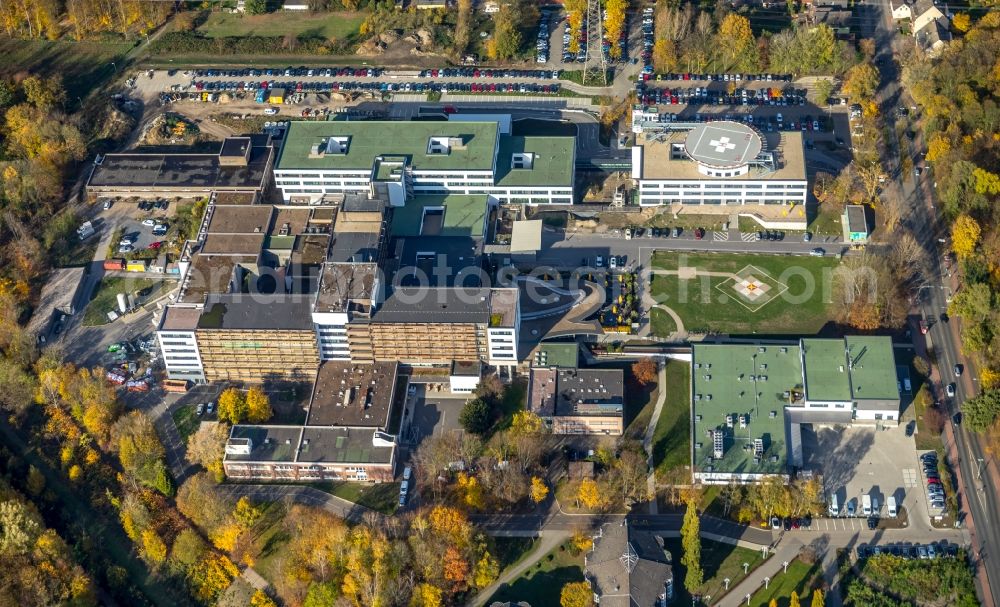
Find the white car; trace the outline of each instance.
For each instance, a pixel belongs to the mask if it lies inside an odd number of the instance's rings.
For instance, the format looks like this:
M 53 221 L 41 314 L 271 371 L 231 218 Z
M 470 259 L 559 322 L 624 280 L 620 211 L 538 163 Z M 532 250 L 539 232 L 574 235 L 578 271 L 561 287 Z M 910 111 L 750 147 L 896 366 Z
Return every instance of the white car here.
M 271 107 L 273 108 L 268 108 L 264 110 L 264 114 L 267 115 L 275 115 L 279 112 L 279 108 L 277 108 Z
M 212 402 L 207 403 L 206 409 L 206 413 L 211 414 L 214 412 L 215 402 L 214 404 L 214 401 Z
M 119 247 L 131 246 L 134 244 L 133 240 L 127 237 L 122 239 L 119 243 Z
M 201 417 L 204 413 L 205 408 L 205 404 L 203 403 L 198 403 L 196 406 L 196 415 Z
M 612 255 L 609 259 L 609 268 L 613 269 L 618 267 L 617 266 L 617 257 Z
M 595 267 L 599 268 L 603 267 L 604 261 L 602 256 L 596 256 L 595 261 Z
M 105 210 L 109 210 L 110 209 L 112 205 L 112 201 L 109 199 L 104 201 L 103 205 L 103 209 Z
M 154 226 L 156 222 L 152 219 L 146 219 L 142 221 L 142 226 L 152 227 Z
M 400 495 L 402 496 L 406 496 L 408 492 L 408 486 L 409 484 L 407 480 L 403 480 L 401 484 L 400 489 Z

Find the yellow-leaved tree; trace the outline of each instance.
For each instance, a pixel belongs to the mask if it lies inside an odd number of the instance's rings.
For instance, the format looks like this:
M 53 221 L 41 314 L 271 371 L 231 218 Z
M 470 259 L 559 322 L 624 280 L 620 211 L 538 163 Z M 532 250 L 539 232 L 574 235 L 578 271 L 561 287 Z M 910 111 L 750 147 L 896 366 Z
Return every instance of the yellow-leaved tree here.
M 540 478 L 534 475 L 531 482 L 531 498 L 533 502 L 540 503 L 546 499 L 549 494 L 549 489 L 545 482 Z
M 978 244 L 981 233 L 981 228 L 978 222 L 970 216 L 963 214 L 956 219 L 952 227 L 952 248 L 956 255 L 961 259 L 966 259 L 972 256 Z
M 582 582 L 568 583 L 563 586 L 560 596 L 560 607 L 593 607 L 593 592 L 589 583 L 583 580 Z
M 268 397 L 260 388 L 255 386 L 250 388 L 246 395 L 246 401 L 247 419 L 252 423 L 262 423 L 267 421 L 274 415 Z
M 604 502 L 597 483 L 592 479 L 587 478 L 582 480 L 577 492 L 577 500 L 584 508 L 591 509 L 596 509 Z

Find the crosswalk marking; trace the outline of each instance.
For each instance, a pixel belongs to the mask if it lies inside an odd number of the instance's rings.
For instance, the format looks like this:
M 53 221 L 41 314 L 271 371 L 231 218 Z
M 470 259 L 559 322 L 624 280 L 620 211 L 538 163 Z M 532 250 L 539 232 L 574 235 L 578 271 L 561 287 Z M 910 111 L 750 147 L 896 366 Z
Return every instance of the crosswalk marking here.
M 713 236 L 713 240 L 718 241 L 729 241 L 729 231 L 714 231 Z
M 747 242 L 754 242 L 758 240 L 756 232 L 741 232 L 741 237 L 742 241 Z

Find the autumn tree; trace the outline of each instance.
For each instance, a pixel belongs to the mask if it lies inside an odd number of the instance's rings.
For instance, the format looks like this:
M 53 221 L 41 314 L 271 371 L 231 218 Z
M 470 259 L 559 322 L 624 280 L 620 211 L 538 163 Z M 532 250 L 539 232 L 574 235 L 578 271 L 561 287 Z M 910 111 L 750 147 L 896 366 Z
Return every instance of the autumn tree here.
M 778 607 L 778 605 L 777 598 L 772 598 L 769 602 L 768 607 Z
M 823 591 L 818 588 L 813 591 L 811 602 L 811 607 L 824 607 L 825 603 L 825 599 Z
M 951 144 L 949 138 L 941 133 L 937 133 L 928 140 L 926 159 L 930 162 L 940 161 L 947 157 L 951 150 Z
M 577 491 L 577 501 L 584 508 L 592 510 L 600 508 L 604 502 L 604 498 L 596 481 L 590 478 L 586 478 L 581 481 Z
M 681 530 L 683 554 L 681 561 L 687 570 L 684 585 L 690 592 L 701 586 L 703 582 L 703 572 L 701 568 L 701 550 L 700 527 L 696 504 L 691 500 L 687 505 Z
M 522 44 L 522 36 L 519 26 L 516 4 L 512 3 L 503 3 L 499 11 L 494 16 L 494 31 L 493 38 L 496 58 L 503 60 L 514 58 L 518 53 Z
M 457 12 L 454 36 L 454 53 L 456 57 L 460 58 L 470 43 L 473 12 L 472 0 L 458 0 L 457 5 Z
M 241 423 L 249 414 L 247 399 L 243 392 L 235 388 L 228 388 L 221 393 L 218 400 L 218 419 L 235 425 Z
M 638 383 L 645 386 L 653 382 L 657 379 L 657 364 L 650 358 L 644 358 L 632 364 L 631 369 L 633 376 Z
M 277 603 L 262 590 L 257 589 L 251 597 L 249 607 L 277 607 Z
M 588 534 L 578 529 L 573 532 L 570 539 L 571 546 L 575 553 L 588 552 L 593 548 L 593 538 Z
M 867 62 L 856 65 L 849 70 L 846 75 L 841 89 L 854 101 L 859 103 L 864 101 L 868 101 L 873 99 L 879 84 L 880 74 L 873 64 Z
M 537 504 L 543 502 L 548 496 L 550 491 L 544 480 L 536 476 L 533 476 L 531 482 L 531 498 L 533 502 Z
M 675 42 L 666 38 L 661 37 L 656 40 L 653 47 L 652 56 L 655 71 L 659 73 L 666 73 L 678 71 L 678 54 Z
M 789 607 L 801 607 L 800 603 L 800 599 L 797 591 L 793 590 L 789 597 L 790 601 L 789 603 Z
M 969 13 L 956 13 L 953 17 L 951 25 L 958 33 L 964 33 L 969 30 L 971 23 L 971 19 Z
M 628 0 L 607 0 L 604 7 L 606 17 L 603 22 L 605 36 L 611 43 L 609 54 L 613 59 L 617 59 L 621 57 L 622 51 L 620 44 L 620 36 L 624 29 L 626 16 L 626 11 L 628 7 Z
M 728 13 L 719 26 L 717 37 L 717 48 L 722 50 L 727 65 L 738 70 L 749 70 L 756 69 L 757 53 L 756 42 L 750 24 L 749 19 L 736 13 Z
M 208 471 L 217 482 L 221 482 L 224 477 L 223 458 L 225 446 L 228 439 L 230 428 L 227 424 L 221 422 L 217 423 L 203 423 L 188 439 L 187 448 L 185 456 L 190 463 L 200 465 Z
M 429 583 L 420 583 L 414 588 L 409 607 L 441 607 L 443 604 L 443 593 L 441 589 Z
M 159 491 L 165 495 L 173 495 L 174 487 L 164 459 L 165 451 L 151 420 L 146 414 L 140 411 L 133 411 L 118 420 L 112 429 L 112 434 L 119 459 L 125 472 L 143 484 Z
M 163 541 L 153 529 L 147 529 L 141 534 L 142 546 L 142 552 L 143 559 L 155 569 L 161 566 L 166 559 L 167 553 L 167 548 Z
M 978 222 L 970 216 L 962 214 L 956 219 L 952 227 L 952 248 L 956 255 L 961 259 L 966 259 L 971 257 L 975 251 L 979 241 L 981 233 L 981 228 Z
M 480 558 L 476 563 L 473 574 L 473 584 L 477 589 L 482 589 L 487 587 L 496 581 L 499 576 L 500 570 L 499 562 L 488 552 L 484 552 Z
M 560 607 L 593 607 L 593 591 L 589 583 L 585 581 L 564 584 L 560 594 Z
M 246 402 L 247 420 L 251 423 L 257 424 L 266 422 L 272 417 L 273 413 L 268 396 L 258 387 L 254 386 L 249 389 L 245 398 Z

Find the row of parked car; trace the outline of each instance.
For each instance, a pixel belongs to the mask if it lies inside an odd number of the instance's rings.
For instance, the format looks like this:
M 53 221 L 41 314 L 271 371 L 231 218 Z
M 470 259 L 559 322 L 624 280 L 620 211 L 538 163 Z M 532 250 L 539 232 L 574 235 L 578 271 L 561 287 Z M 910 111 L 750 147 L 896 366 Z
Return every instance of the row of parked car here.
M 654 44 L 653 7 L 645 7 L 642 14 L 643 18 L 642 28 L 643 34 L 643 49 L 640 54 L 643 64 L 640 81 L 650 78 L 654 72 L 652 60 L 652 51 Z
M 198 69 L 184 74 L 192 74 L 197 77 L 247 77 L 280 76 L 290 77 L 294 76 L 319 77 L 351 76 L 356 77 L 377 77 L 384 73 L 383 68 L 360 68 L 344 67 L 322 68 L 309 68 L 303 67 L 268 68 L 220 69 Z
M 529 78 L 545 80 L 550 79 L 559 79 L 560 70 L 499 69 L 466 67 L 462 68 L 425 69 L 420 72 L 418 77 L 425 78 L 485 78 L 489 79 L 510 78 Z
M 398 92 L 428 92 L 515 93 L 556 94 L 560 89 L 560 83 L 546 84 L 509 82 L 469 83 L 442 82 L 420 83 L 379 82 L 375 81 L 367 82 L 340 82 L 336 81 L 294 82 L 267 81 L 257 82 L 237 82 L 199 81 L 191 83 L 196 91 L 230 91 L 235 92 L 281 88 L 290 93 L 312 92 L 317 93 L 345 91 Z
M 726 82 L 741 82 L 745 81 L 750 82 L 792 82 L 792 75 L 788 74 L 732 74 L 710 73 L 675 73 L 655 74 L 646 80 L 667 81 L 703 81 Z
M 648 85 L 640 81 L 636 83 L 637 94 L 644 104 L 687 104 L 694 103 L 716 105 L 730 105 L 787 106 L 806 105 L 806 90 L 793 88 L 781 89 L 768 87 L 757 89 L 737 89 L 732 93 L 700 87 L 661 88 Z
M 549 57 L 549 26 L 551 15 L 550 11 L 544 10 L 541 13 L 537 35 L 536 44 L 536 62 L 540 64 L 548 63 Z
M 926 484 L 928 500 L 931 508 L 942 510 L 945 508 L 945 495 L 942 482 L 938 470 L 938 458 L 936 452 L 927 452 L 920 456 L 921 463 Z
M 861 544 L 857 547 L 857 559 L 863 559 L 884 554 L 888 554 L 904 558 L 930 559 L 947 556 L 957 556 L 959 546 L 942 542 L 941 544 L 896 544 L 885 546 Z
M 826 131 L 827 125 L 809 115 L 805 115 L 799 121 L 793 120 L 785 121 L 783 115 L 779 113 L 775 116 L 755 116 L 751 114 L 703 114 L 699 113 L 687 116 L 675 113 L 663 113 L 656 116 L 656 121 L 661 123 L 686 122 L 740 121 L 756 127 L 760 130 L 771 132 L 776 131 Z M 837 144 L 843 146 L 843 141 L 838 137 Z

